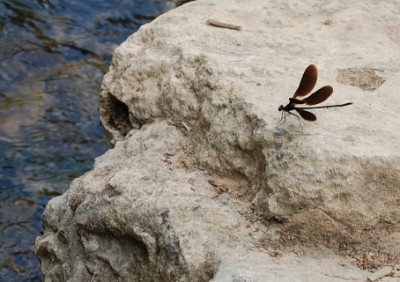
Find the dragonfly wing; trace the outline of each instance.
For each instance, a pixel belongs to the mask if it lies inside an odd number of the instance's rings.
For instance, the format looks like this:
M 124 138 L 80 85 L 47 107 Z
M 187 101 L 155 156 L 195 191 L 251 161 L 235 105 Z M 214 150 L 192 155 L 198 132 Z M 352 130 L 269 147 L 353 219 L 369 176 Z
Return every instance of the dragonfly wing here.
M 293 104 L 304 104 L 305 103 L 304 100 L 299 100 L 295 98 L 289 98 L 289 102 Z
M 308 97 L 302 100 L 302 102 L 308 105 L 315 105 L 320 103 L 326 100 L 332 94 L 333 90 L 334 89 L 330 86 L 324 86 L 312 94 Z
M 317 68 L 315 65 L 311 64 L 306 69 L 303 75 L 298 88 L 295 93 L 294 92 L 293 98 L 300 97 L 304 96 L 311 92 L 311 91 L 314 87 L 316 83 L 318 74 Z
M 295 107 L 295 110 L 299 113 L 302 118 L 308 121 L 314 121 L 316 120 L 316 116 L 312 113 L 302 109 L 296 109 Z

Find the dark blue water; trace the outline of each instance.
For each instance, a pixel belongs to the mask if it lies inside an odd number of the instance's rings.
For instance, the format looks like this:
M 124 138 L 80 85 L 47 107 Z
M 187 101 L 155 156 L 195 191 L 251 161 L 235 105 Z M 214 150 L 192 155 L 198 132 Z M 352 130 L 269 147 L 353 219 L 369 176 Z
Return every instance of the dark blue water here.
M 76 0 L 63 1 L 57 0 L 0 0 L 0 281 L 40 281 L 39 263 L 33 253 L 34 240 L 41 232 L 41 215 L 49 199 L 66 191 L 72 180 L 91 168 L 95 157 L 104 153 L 107 148 L 97 110 L 98 93 L 102 78 L 110 63 L 113 49 L 139 28 L 139 26 L 150 21 L 167 9 L 182 3 L 158 0 L 129 1 L 123 0 L 88 1 Z

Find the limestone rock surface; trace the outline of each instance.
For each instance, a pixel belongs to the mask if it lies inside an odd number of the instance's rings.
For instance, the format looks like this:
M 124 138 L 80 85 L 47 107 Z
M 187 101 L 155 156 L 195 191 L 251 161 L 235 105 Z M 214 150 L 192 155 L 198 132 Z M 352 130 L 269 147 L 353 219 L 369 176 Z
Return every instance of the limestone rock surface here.
M 100 95 L 101 119 L 113 148 L 97 159 L 93 170 L 75 180 L 65 194 L 50 201 L 43 216 L 44 235 L 37 238 L 36 249 L 46 281 L 364 281 L 382 266 L 392 266 L 393 272 L 386 271 L 385 281 L 397 281 L 400 248 L 400 120 L 398 116 L 400 69 L 400 3 L 396 1 L 274 1 L 205 0 L 192 2 L 161 16 L 151 23 L 142 27 L 115 50 L 112 64 L 104 79 Z M 314 111 L 318 121 L 301 124 L 294 116 L 286 116 L 286 122 L 276 127 L 281 118 L 278 107 L 287 103 L 297 87 L 304 70 L 311 63 L 318 65 L 319 77 L 316 88 L 329 84 L 335 90 L 325 105 L 353 102 L 352 106 Z M 240 30 L 215 27 L 206 23 L 208 19 L 241 26 Z

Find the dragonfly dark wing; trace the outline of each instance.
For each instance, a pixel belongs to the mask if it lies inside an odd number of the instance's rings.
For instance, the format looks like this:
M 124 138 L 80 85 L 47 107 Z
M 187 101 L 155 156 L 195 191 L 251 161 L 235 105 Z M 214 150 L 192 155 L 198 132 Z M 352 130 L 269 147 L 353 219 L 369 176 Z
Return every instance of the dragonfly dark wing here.
M 309 105 L 315 105 L 320 103 L 326 100 L 332 94 L 333 90 L 334 89 L 330 86 L 325 86 L 321 88 L 308 97 L 302 100 L 303 103 Z
M 314 121 L 316 120 L 316 116 L 312 113 L 302 109 L 296 109 L 295 107 L 295 110 L 299 113 L 302 118 L 308 121 Z
M 304 104 L 305 103 L 304 100 L 299 100 L 295 98 L 289 98 L 289 102 L 293 104 Z
M 294 92 L 293 98 L 300 97 L 302 97 L 306 95 L 311 92 L 311 91 L 314 87 L 316 83 L 318 74 L 317 68 L 315 65 L 311 64 L 306 69 L 303 75 L 298 88 L 295 93 Z

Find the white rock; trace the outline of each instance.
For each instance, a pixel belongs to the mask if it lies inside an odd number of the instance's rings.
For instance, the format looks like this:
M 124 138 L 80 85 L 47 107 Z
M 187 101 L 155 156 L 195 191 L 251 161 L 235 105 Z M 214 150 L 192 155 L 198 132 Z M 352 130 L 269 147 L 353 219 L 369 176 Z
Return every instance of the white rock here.
M 377 280 L 389 275 L 390 275 L 393 270 L 393 268 L 389 266 L 387 266 L 378 270 L 372 274 L 370 274 L 367 278 L 368 281 L 370 282 L 377 281 Z
M 400 252 L 400 192 L 399 105 L 398 84 L 400 77 L 400 33 L 397 1 L 330 2 L 300 1 L 210 1 L 192 2 L 161 16 L 130 37 L 115 51 L 112 65 L 103 82 L 100 100 L 101 119 L 115 147 L 97 160 L 93 170 L 76 180 L 65 194 L 51 201 L 44 214 L 44 236 L 38 238 L 36 245 L 45 278 L 50 281 L 118 281 L 267 281 L 324 281 L 365 280 L 368 273 L 350 265 L 348 258 L 340 258 L 332 253 L 344 252 L 357 257 L 359 253 L 376 250 L 395 256 Z M 312 62 L 320 68 L 317 88 L 330 83 L 336 91 L 325 104 L 355 103 L 348 107 L 314 111 L 319 120 L 300 126 L 296 118 L 288 115 L 286 123 L 276 128 L 281 115 L 277 110 L 279 105 L 285 105 L 297 87 L 305 67 Z M 216 189 L 208 181 L 219 176 L 241 184 L 233 189 Z M 241 31 L 214 27 L 205 23 L 209 18 L 241 26 Z M 269 257 L 270 249 L 278 249 L 283 256 Z M 253 225 L 260 215 L 264 224 Z M 289 250 L 306 254 L 292 255 Z M 250 200 L 255 206 L 252 214 Z

